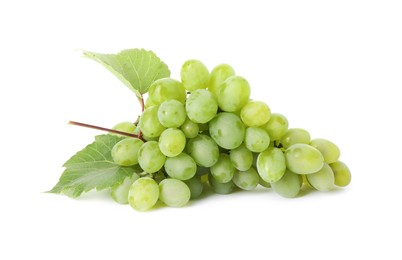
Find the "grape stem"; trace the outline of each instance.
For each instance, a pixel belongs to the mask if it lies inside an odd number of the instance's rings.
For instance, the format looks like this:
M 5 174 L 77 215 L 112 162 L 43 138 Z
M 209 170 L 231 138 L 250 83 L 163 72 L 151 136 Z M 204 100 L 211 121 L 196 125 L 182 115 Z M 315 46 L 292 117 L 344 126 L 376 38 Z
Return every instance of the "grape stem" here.
M 145 109 L 145 107 L 144 98 L 142 94 L 139 98 L 137 95 L 138 99 L 138 100 L 141 106 L 141 112 L 143 113 Z M 140 131 L 139 130 L 138 138 L 142 140 L 143 140 L 142 136 L 142 132 Z
M 120 131 L 112 129 L 101 127 L 84 123 L 82 123 L 74 121 L 69 121 L 68 124 L 84 127 L 108 132 L 122 135 L 132 137 L 138 138 L 142 140 L 143 140 L 141 136 L 139 135 L 134 134 Z
M 142 112 L 144 112 L 145 106 L 144 99 L 142 95 L 141 94 L 140 105 L 141 103 L 141 108 Z

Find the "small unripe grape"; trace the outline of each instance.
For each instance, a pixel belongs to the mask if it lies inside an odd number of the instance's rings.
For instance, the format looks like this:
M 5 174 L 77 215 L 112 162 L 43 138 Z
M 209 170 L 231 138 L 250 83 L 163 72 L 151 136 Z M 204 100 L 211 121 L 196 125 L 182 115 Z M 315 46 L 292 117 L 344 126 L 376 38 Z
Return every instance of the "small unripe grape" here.
M 198 124 L 192 121 L 188 118 L 187 118 L 183 124 L 182 124 L 180 128 L 183 132 L 187 139 L 188 138 L 193 138 L 197 136 L 198 135 L 200 130 Z

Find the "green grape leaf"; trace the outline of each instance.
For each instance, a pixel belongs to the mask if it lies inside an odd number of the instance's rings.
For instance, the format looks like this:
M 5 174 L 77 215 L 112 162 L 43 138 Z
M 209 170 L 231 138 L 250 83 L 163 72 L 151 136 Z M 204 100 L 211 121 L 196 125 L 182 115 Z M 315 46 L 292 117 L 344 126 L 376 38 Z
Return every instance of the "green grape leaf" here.
M 168 77 L 171 75 L 167 65 L 158 58 L 154 52 L 141 49 L 126 49 L 117 54 L 103 54 L 86 51 L 83 52 L 83 56 L 96 61 L 101 64 L 111 72 L 140 98 L 142 97 L 142 94 L 146 93 L 153 82 L 158 79 Z
M 102 190 L 122 182 L 127 176 L 131 176 L 135 172 L 139 172 L 139 166 L 127 167 L 120 166 L 114 163 L 111 154 L 111 150 L 115 144 L 125 138 L 107 134 L 105 135 L 97 135 L 94 142 L 90 144 L 70 158 L 63 166 L 66 168 L 62 174 L 58 183 L 48 192 L 53 193 L 62 193 L 73 198 L 78 197 L 83 193 L 93 189 Z

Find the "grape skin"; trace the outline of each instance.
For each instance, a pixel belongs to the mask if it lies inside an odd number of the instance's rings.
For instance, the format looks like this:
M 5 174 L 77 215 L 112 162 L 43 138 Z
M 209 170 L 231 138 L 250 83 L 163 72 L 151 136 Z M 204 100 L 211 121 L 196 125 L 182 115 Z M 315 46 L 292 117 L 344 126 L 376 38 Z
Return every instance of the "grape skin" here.
M 209 122 L 209 132 L 211 136 L 218 145 L 223 148 L 228 149 L 234 149 L 241 145 L 244 139 L 245 131 L 245 127 L 240 118 L 236 115 L 232 113 L 220 112 L 214 119 Z
M 235 172 L 235 168 L 232 163 L 230 159 L 229 155 L 221 153 L 218 160 L 212 167 L 211 165 L 211 173 L 214 177 L 216 181 L 222 183 L 226 183 L 230 181 L 233 177 Z
M 247 148 L 251 151 L 256 153 L 261 152 L 262 152 L 267 149 L 270 143 L 270 138 L 268 134 L 264 129 L 256 127 L 249 127 L 246 129 L 244 142 Z
M 176 80 L 169 78 L 164 78 L 157 80 L 151 84 L 148 91 L 149 103 L 156 105 L 161 105 L 164 101 L 174 99 L 179 101 L 184 104 L 187 98 L 186 91 L 182 83 Z
M 240 116 L 245 125 L 255 127 L 262 126 L 268 122 L 271 116 L 271 112 L 269 106 L 264 103 L 260 101 L 251 101 L 248 103 L 241 109 Z
M 154 141 L 148 141 L 142 145 L 138 152 L 138 158 L 139 164 L 143 170 L 149 173 L 153 173 L 158 171 L 162 168 L 165 163 L 166 159 L 166 156 L 160 151 L 158 142 Z
M 340 151 L 338 147 L 335 144 L 328 140 L 321 138 L 318 138 L 311 140 L 310 145 L 314 147 L 319 150 L 322 154 L 326 163 L 330 164 L 335 162 L 339 160 L 340 155 Z
M 271 139 L 271 141 L 278 140 L 285 134 L 288 129 L 288 125 L 289 125 L 288 121 L 286 117 L 282 115 L 277 113 L 273 113 L 270 118 L 269 120 L 263 127 L 268 133 Z
M 288 129 L 282 137 L 280 141 L 281 144 L 285 149 L 288 148 L 294 144 L 301 144 L 301 143 L 305 144 L 309 144 L 310 142 L 310 135 L 306 130 L 299 128 L 291 128 L 293 129 Z
M 183 124 L 186 119 L 186 113 L 184 105 L 180 102 L 176 100 L 175 101 L 174 99 L 165 101 L 159 106 L 158 111 L 158 119 L 161 124 L 165 127 L 170 128 L 175 128 L 179 127 Z
M 334 174 L 330 166 L 326 163 L 325 162 L 322 168 L 322 169 L 315 173 L 306 175 L 309 184 L 314 188 L 319 191 L 329 191 L 333 189 L 335 181 Z
M 287 169 L 285 173 L 283 176 L 279 181 L 271 183 L 272 187 L 276 193 L 277 193 L 283 197 L 289 198 L 293 198 L 297 196 L 299 193 L 301 189 L 302 185 L 302 175 L 297 174 L 292 172 L 288 170 Z
M 164 166 L 166 172 L 170 177 L 175 178 L 181 180 L 186 180 L 190 179 L 195 176 L 197 169 L 196 163 L 195 162 L 192 157 L 185 153 L 182 153 L 174 157 L 168 158 L 167 159 Z
M 199 89 L 192 92 L 188 98 L 186 104 L 186 111 L 188 116 L 193 122 L 198 123 L 206 123 L 210 121 L 217 113 L 218 107 L 217 103 L 214 97 L 208 90 L 203 89 Z
M 231 76 L 235 75 L 235 71 L 234 70 L 230 65 L 226 64 L 220 64 L 215 67 L 211 72 L 210 77 L 208 88 L 209 91 L 214 94 L 216 98 L 219 94 L 221 86 L 225 80 Z
M 180 128 L 183 132 L 187 139 L 188 138 L 192 138 L 196 137 L 199 133 L 200 130 L 198 124 L 192 121 L 188 118 L 187 118 L 181 126 Z
M 210 174 L 208 174 L 208 180 L 210 185 L 215 193 L 220 194 L 230 194 L 233 190 L 234 186 L 233 181 L 230 181 L 226 183 L 221 183 L 217 182 L 215 178 Z
M 190 199 L 193 200 L 199 198 L 203 192 L 204 186 L 199 177 L 195 177 L 188 180 L 184 181 L 189 188 L 191 193 L 191 195 Z
M 168 206 L 173 207 L 182 207 L 186 205 L 189 201 L 191 196 L 191 193 L 189 188 L 183 181 L 175 179 L 173 179 L 167 178 L 169 179 L 165 179 L 159 183 L 159 199 L 163 202 Z
M 147 177 L 143 177 L 136 180 L 131 186 L 128 195 L 128 201 L 131 206 L 135 209 L 141 211 L 146 211 L 150 209 L 155 205 L 158 200 L 159 196 L 159 187 L 157 183 L 151 178 Z
M 113 146 L 111 153 L 113 159 L 116 164 L 123 166 L 130 166 L 138 164 L 138 152 L 140 148 L 144 143 L 143 141 L 137 138 L 127 138 L 120 141 Z
M 285 173 L 286 169 L 286 164 L 285 157 L 282 151 L 278 148 L 271 147 L 266 150 L 258 155 L 256 164 L 258 172 L 261 178 L 266 182 L 271 183 L 280 180 Z
M 212 138 L 206 135 L 201 134 L 196 137 L 188 141 L 187 150 L 188 154 L 193 158 L 197 165 L 205 167 L 210 167 L 214 165 L 218 161 L 219 155 L 219 149 L 217 145 Z
M 139 124 L 140 129 L 144 136 L 151 137 L 149 138 L 159 137 L 160 135 L 166 128 L 159 122 L 158 117 L 158 106 L 152 106 L 152 107 L 145 109 L 142 115 L 141 116 Z
M 186 138 L 184 134 L 181 130 L 173 128 L 169 128 L 162 132 L 162 133 L 159 138 L 159 147 L 162 153 L 167 156 L 170 157 L 174 157 L 178 155 L 184 150 L 186 143 Z
M 333 171 L 335 180 L 335 185 L 339 187 L 345 187 L 349 185 L 351 181 L 351 173 L 347 165 L 344 163 L 340 161 L 335 162 L 330 164 L 329 165 Z
M 230 151 L 230 158 L 233 165 L 237 170 L 243 171 L 247 170 L 252 166 L 253 162 L 253 154 L 250 150 L 246 148 L 244 144 L 241 144 L 240 146 Z
M 313 147 L 309 145 L 305 144 L 294 144 L 287 149 L 285 153 L 286 161 L 287 168 L 295 173 L 302 174 L 311 174 L 318 171 L 323 167 L 324 163 L 324 159 L 320 151 Z
M 218 97 L 218 104 L 220 108 L 224 111 L 229 112 L 233 112 L 240 111 L 247 103 L 250 97 L 250 88 L 249 84 L 247 80 L 240 76 L 235 76 L 230 77 L 221 85 Z
M 187 90 L 191 92 L 196 90 L 199 89 L 204 89 L 208 87 L 209 79 L 209 72 L 205 65 L 200 61 L 198 60 L 188 60 L 182 65 L 181 72 L 181 78 L 183 85 Z
M 251 168 L 245 171 L 236 171 L 233 178 L 233 183 L 238 187 L 241 189 L 246 190 L 252 190 L 257 187 L 257 186 L 259 182 L 259 176 L 257 172 L 254 168 L 251 167 Z

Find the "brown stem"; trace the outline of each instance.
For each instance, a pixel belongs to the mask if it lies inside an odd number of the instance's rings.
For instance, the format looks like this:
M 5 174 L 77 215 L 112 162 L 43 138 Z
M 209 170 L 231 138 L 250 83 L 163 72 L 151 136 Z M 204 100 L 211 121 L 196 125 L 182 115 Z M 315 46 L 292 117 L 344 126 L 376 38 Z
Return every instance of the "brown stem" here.
M 141 112 L 143 112 L 145 109 L 145 103 L 143 95 L 142 94 L 139 98 L 137 95 L 137 98 L 140 104 L 141 108 Z
M 141 96 L 141 107 L 143 113 L 145 109 L 145 104 L 143 96 Z
M 144 98 L 142 94 L 140 98 L 138 98 L 138 99 L 141 106 L 141 113 L 143 113 L 145 109 L 145 107 Z M 141 129 L 138 134 L 138 138 L 142 140 L 143 140 L 142 135 Z
M 113 133 L 127 136 L 132 137 L 143 139 L 138 135 L 129 133 L 116 130 L 102 127 L 92 125 L 78 122 L 74 121 L 69 121 L 68 124 L 84 127 L 85 127 L 98 130 L 105 131 Z

